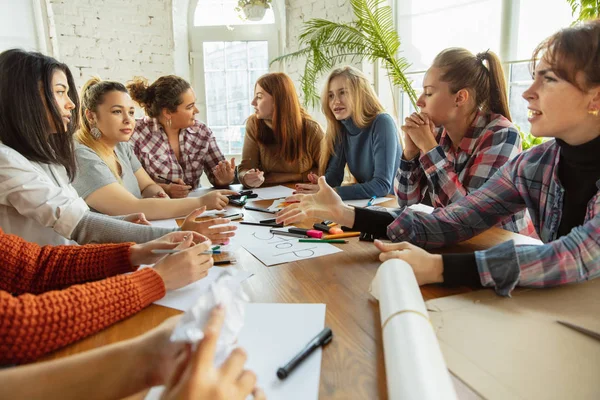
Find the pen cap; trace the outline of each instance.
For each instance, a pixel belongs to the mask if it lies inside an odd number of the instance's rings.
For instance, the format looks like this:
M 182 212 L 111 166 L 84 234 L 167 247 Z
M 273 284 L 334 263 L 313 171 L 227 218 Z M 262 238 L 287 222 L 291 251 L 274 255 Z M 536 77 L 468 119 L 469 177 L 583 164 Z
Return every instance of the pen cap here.
M 323 237 L 323 233 L 322 231 L 314 230 L 308 230 L 306 233 L 307 236 L 313 238 L 320 239 Z

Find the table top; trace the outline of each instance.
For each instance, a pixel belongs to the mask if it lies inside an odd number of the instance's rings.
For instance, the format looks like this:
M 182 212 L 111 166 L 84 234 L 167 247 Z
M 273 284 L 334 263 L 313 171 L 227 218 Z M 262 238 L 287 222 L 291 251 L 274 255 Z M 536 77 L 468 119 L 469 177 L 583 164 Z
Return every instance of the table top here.
M 252 302 L 273 303 L 326 303 L 326 323 L 335 333 L 335 339 L 323 351 L 319 399 L 387 399 L 386 379 L 378 303 L 370 295 L 368 289 L 379 265 L 378 251 L 371 242 L 361 242 L 356 238 L 350 238 L 348 244 L 339 245 L 344 251 L 333 255 L 269 267 L 265 266 L 244 249 L 237 250 L 237 263 L 231 267 L 249 271 L 255 274 L 242 284 Z M 180 313 L 180 311 L 156 305 L 151 305 L 135 315 L 85 339 L 49 355 L 45 360 L 56 359 L 137 336 L 153 328 L 169 317 Z M 442 252 L 469 252 L 488 248 L 511 239 L 520 244 L 534 243 L 531 238 L 497 228 L 493 228 L 475 237 L 455 246 L 444 248 Z M 471 291 L 468 287 L 447 288 L 436 285 L 428 285 L 420 288 L 425 300 Z M 247 219 L 259 220 L 266 218 L 265 214 L 244 210 Z M 270 204 L 270 200 L 252 202 L 257 206 L 264 207 Z M 311 221 L 296 225 L 306 227 L 312 225 Z M 145 392 L 132 397 L 136 399 L 142 399 Z M 394 206 L 395 202 L 391 201 L 380 205 Z M 228 211 L 241 210 L 236 207 L 228 207 Z

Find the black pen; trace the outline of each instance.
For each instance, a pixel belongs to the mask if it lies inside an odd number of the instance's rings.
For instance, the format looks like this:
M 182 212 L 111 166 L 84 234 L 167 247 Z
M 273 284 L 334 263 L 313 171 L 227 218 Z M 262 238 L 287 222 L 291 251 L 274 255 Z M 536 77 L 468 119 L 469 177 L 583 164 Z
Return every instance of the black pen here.
M 295 368 L 315 350 L 319 347 L 328 344 L 332 340 L 333 336 L 332 332 L 330 328 L 325 327 L 322 331 L 305 346 L 294 358 L 283 367 L 279 368 L 277 371 L 277 377 L 281 380 L 285 379 Z
M 279 227 L 279 228 L 283 227 L 283 224 L 276 224 L 262 223 L 246 221 L 241 221 L 240 224 L 246 225 L 250 225 L 266 227 Z
M 277 212 L 278 211 L 273 211 L 266 209 L 245 205 L 244 208 L 248 210 L 255 211 L 263 212 L 265 213 L 276 214 Z
M 271 228 L 270 233 L 278 235 L 293 237 L 298 238 L 308 238 L 308 236 L 303 234 L 295 233 L 287 231 L 283 231 L 274 229 L 272 229 Z M 268 224 L 264 224 L 262 225 L 266 225 Z

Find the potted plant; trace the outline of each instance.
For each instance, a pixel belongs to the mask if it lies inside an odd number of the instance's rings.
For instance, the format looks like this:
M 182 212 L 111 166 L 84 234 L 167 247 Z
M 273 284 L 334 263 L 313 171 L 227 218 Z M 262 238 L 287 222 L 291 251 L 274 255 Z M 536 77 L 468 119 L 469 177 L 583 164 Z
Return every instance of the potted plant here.
M 600 1 L 596 0 L 566 0 L 571 7 L 572 11 L 572 16 L 577 17 L 573 24 L 600 17 Z
M 417 97 L 410 80 L 403 74 L 410 65 L 404 57 L 398 55 L 400 39 L 394 27 L 391 7 L 387 6 L 387 0 L 350 0 L 354 15 L 354 21 L 347 23 L 338 23 L 322 19 L 312 19 L 304 23 L 304 28 L 299 38 L 299 44 L 300 50 L 274 59 L 271 63 L 283 61 L 288 61 L 306 58 L 305 70 L 301 78 L 301 86 L 305 104 L 315 106 L 319 104 L 319 93 L 315 85 L 319 77 L 330 70 L 333 66 L 346 60 L 359 61 L 366 59 L 372 62 L 379 61 L 386 69 L 391 84 L 398 87 L 407 94 L 415 109 Z
M 271 0 L 238 0 L 238 5 L 235 9 L 240 15 L 243 19 L 253 21 L 261 21 L 265 14 L 267 9 L 271 7 Z

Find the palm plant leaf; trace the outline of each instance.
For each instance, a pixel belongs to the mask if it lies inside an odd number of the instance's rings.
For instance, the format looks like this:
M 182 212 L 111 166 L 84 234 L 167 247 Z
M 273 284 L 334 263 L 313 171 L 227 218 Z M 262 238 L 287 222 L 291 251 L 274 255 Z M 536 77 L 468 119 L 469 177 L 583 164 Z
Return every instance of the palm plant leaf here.
M 351 0 L 355 21 L 348 23 L 337 23 L 322 19 L 312 19 L 306 22 L 299 39 L 300 50 L 276 58 L 270 63 L 295 60 L 306 58 L 306 64 L 304 72 L 301 78 L 301 86 L 305 103 L 314 106 L 319 103 L 319 94 L 315 85 L 319 77 L 328 71 L 336 64 L 349 61 L 359 61 L 366 59 L 372 62 L 380 61 L 386 69 L 391 85 L 397 86 L 407 93 L 412 103 L 416 106 L 416 95 L 404 72 L 410 65 L 406 59 L 398 56 L 398 50 L 400 46 L 400 40 L 397 33 L 394 29 L 392 11 L 389 6 L 383 6 L 386 0 Z

